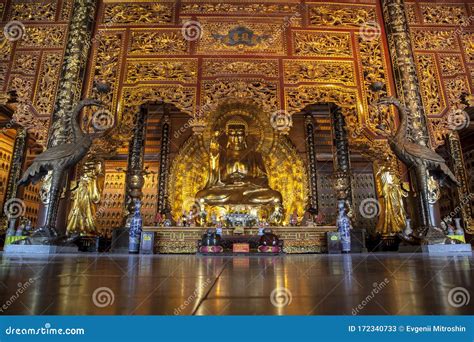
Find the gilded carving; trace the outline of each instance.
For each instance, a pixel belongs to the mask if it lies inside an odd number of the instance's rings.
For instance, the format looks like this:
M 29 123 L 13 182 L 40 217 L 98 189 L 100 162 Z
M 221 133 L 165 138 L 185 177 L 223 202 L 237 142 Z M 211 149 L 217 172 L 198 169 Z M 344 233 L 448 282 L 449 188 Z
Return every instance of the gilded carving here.
M 416 4 L 414 3 L 405 3 L 405 10 L 407 18 L 409 24 L 414 24 L 418 23 L 418 16 L 416 10 Z
M 246 4 L 242 3 L 238 4 L 216 3 L 200 3 L 192 4 L 182 3 L 180 13 L 185 14 L 259 14 L 257 13 L 266 14 L 278 14 L 297 13 L 299 10 L 299 5 L 293 4 L 256 4 L 248 3 Z
M 14 2 L 12 3 L 10 13 L 10 20 L 29 21 L 54 21 L 56 12 L 57 0 L 50 0 L 48 1 L 36 1 Z
M 8 39 L 7 40 L 3 34 L 1 35 L 0 36 L 0 60 L 4 60 L 9 61 L 11 56 L 12 50 L 12 44 Z
M 39 51 L 35 51 L 31 52 L 16 52 L 14 60 L 12 67 L 11 72 L 20 74 L 28 76 L 34 76 L 39 62 Z
M 51 48 L 59 48 L 63 47 L 66 36 L 66 28 L 63 26 L 27 26 L 25 34 L 19 42 L 19 46 L 23 48 L 42 48 L 46 47 Z
M 316 5 L 309 8 L 309 21 L 312 26 L 360 26 L 370 22 L 376 21 L 376 16 L 375 7 L 371 6 L 358 6 L 336 5 Z
M 462 76 L 461 77 L 457 77 L 453 79 L 446 80 L 444 81 L 448 104 L 453 108 L 464 109 L 465 105 L 462 102 L 462 94 L 469 94 L 471 93 L 468 82 L 466 77 Z
M 65 21 L 69 20 L 70 16 L 71 16 L 73 4 L 73 0 L 63 0 L 62 3 L 62 7 L 60 13 L 60 19 L 61 21 Z
M 174 159 L 170 169 L 169 186 L 169 190 L 170 202 L 175 220 L 178 220 L 184 210 L 188 211 L 194 204 L 194 198 L 197 192 L 204 187 L 206 183 L 207 165 L 202 160 L 207 160 L 207 156 L 200 144 L 196 135 L 193 135 L 180 149 L 178 154 Z
M 354 66 L 352 61 L 324 61 L 302 60 L 286 60 L 283 62 L 284 74 L 284 79 L 285 83 L 295 84 L 301 82 L 313 82 L 342 84 L 348 86 L 355 86 L 355 73 Z
M 186 87 L 179 85 L 154 85 L 152 86 L 128 87 L 124 87 L 122 91 L 121 102 L 120 108 L 124 108 L 121 113 L 121 119 L 125 128 L 131 129 L 139 106 L 144 103 L 163 101 L 167 103 L 173 104 L 182 111 L 190 115 L 193 115 L 195 111 L 196 93 L 196 87 Z
M 140 4 L 127 3 L 105 4 L 103 23 L 107 25 L 124 24 L 168 24 L 172 22 L 173 18 L 173 13 L 174 3 L 138 3 Z
M 60 68 L 62 60 L 62 52 L 47 52 L 43 55 L 43 59 L 38 78 L 38 83 L 36 87 L 35 96 L 33 102 L 38 113 L 44 115 L 50 115 L 53 109 L 57 86 L 60 72 Z
M 474 32 L 466 32 L 462 34 L 462 42 L 467 60 L 468 63 L 474 63 Z
M 352 57 L 352 50 L 350 33 L 342 32 L 336 32 L 296 31 L 293 36 L 294 42 L 295 55 L 302 56 L 327 57 Z
M 416 57 L 418 72 L 420 82 L 422 99 L 425 111 L 427 115 L 438 115 L 445 109 L 445 104 L 441 86 L 438 74 L 434 54 L 418 54 Z
M 274 60 L 258 60 L 254 59 L 250 60 L 242 59 L 205 59 L 203 62 L 203 76 L 219 76 L 243 74 L 248 75 L 262 75 L 268 77 L 278 77 L 278 61 Z
M 285 46 L 283 38 L 284 25 L 261 23 L 245 23 L 208 22 L 202 23 L 202 37 L 198 42 L 198 53 L 207 54 L 214 52 L 222 54 L 243 53 L 283 54 L 285 51 Z
M 449 131 L 447 128 L 446 121 L 444 118 L 430 118 L 428 119 L 429 127 L 429 131 L 433 148 L 437 148 L 445 144 L 445 138 Z
M 163 55 L 176 54 L 188 54 L 189 42 L 185 39 L 180 30 L 160 30 L 156 31 L 146 30 L 142 31 L 140 30 L 136 30 L 132 32 L 130 51 L 131 54 L 159 54 Z
M 238 101 L 249 99 L 259 106 L 261 106 L 265 112 L 272 113 L 276 111 L 280 108 L 279 104 L 278 87 L 276 82 L 265 81 L 256 79 L 256 80 L 249 79 L 245 81 L 226 80 L 208 81 L 203 81 L 202 98 L 201 103 L 222 104 L 227 102 Z
M 468 17 L 464 5 L 453 5 L 445 3 L 443 4 L 420 4 L 421 11 L 424 23 L 429 24 L 435 24 L 460 25 L 464 26 L 469 24 Z
M 308 105 L 318 103 L 334 103 L 340 107 L 345 118 L 347 126 L 354 137 L 358 135 L 361 127 L 359 117 L 358 109 L 360 102 L 357 95 L 357 90 L 349 88 L 329 86 L 313 86 L 303 85 L 295 88 L 285 88 L 285 106 L 287 111 L 291 114 L 299 112 Z
M 109 92 L 102 97 L 102 101 L 106 104 L 109 109 L 115 110 L 116 106 L 117 89 L 119 80 L 120 60 L 123 42 L 123 35 L 119 32 L 115 32 L 99 31 L 100 38 L 98 42 L 95 60 L 94 75 L 94 80 L 102 82 L 105 82 L 110 85 L 111 89 Z
M 455 35 L 453 31 L 443 30 L 432 30 L 434 31 L 412 29 L 411 32 L 414 49 L 419 50 L 458 50 L 457 42 Z
M 380 116 L 387 117 L 390 112 L 389 107 L 375 109 L 371 104 L 377 100 L 377 96 L 386 95 L 386 90 L 380 91 L 384 94 L 377 94 L 371 89 L 371 85 L 375 82 L 381 82 L 387 84 L 383 56 L 382 43 L 380 39 L 367 40 L 360 36 L 359 36 L 359 47 L 360 61 L 362 68 L 362 74 L 364 82 L 364 90 L 368 105 L 368 116 L 365 121 L 374 133 L 376 125 L 380 124 Z
M 5 79 L 8 67 L 9 66 L 5 63 L 0 63 L 0 88 L 2 89 L 4 88 L 6 79 Z
M 17 94 L 18 99 L 18 103 L 23 104 L 31 104 L 31 98 L 33 93 L 34 81 L 32 77 L 25 77 L 16 75 L 12 77 L 11 76 L 8 88 L 10 90 L 15 90 Z M 14 112 L 18 113 L 19 111 Z
M 162 60 L 133 60 L 127 63 L 126 82 L 129 83 L 134 83 L 140 81 L 180 81 L 190 83 L 196 82 L 197 72 L 197 59 L 164 59 Z
M 34 115 L 31 100 L 34 84 L 34 79 L 30 77 L 15 76 L 10 79 L 10 83 L 8 87 L 9 90 L 15 90 L 17 95 L 17 109 L 13 115 L 13 120 L 27 129 L 29 133 L 33 134 L 36 137 L 39 144 L 44 144 L 47 138 L 48 131 L 48 127 L 46 123 L 46 119 L 41 119 Z
M 443 76 L 456 76 L 457 74 L 461 74 L 465 72 L 462 60 L 460 55 L 439 55 L 440 64 L 441 72 Z
M 304 214 L 305 204 L 308 194 L 308 178 L 305 165 L 301 157 L 297 152 L 295 148 L 289 140 L 283 136 L 279 136 L 272 149 L 265 159 L 266 169 L 268 173 L 269 182 L 269 186 L 282 194 L 284 206 L 287 214 L 291 214 L 296 211 L 301 218 Z

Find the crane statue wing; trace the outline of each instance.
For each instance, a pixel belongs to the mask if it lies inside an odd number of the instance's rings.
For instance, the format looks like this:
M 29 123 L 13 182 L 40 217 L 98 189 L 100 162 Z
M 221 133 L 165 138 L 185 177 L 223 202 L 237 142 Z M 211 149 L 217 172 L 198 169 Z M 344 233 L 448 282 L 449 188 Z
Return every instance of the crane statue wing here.
M 407 153 L 418 157 L 424 160 L 443 163 L 445 162 L 443 158 L 441 156 L 431 149 L 425 146 L 419 144 L 415 144 L 410 142 L 407 142 L 403 145 Z
M 433 150 L 425 146 L 408 142 L 404 144 L 405 153 L 410 155 L 412 160 L 416 163 L 421 163 L 425 165 L 429 170 L 431 175 L 437 179 L 441 181 L 441 184 L 445 184 L 449 186 L 459 186 L 460 184 L 453 173 L 446 164 L 444 158 L 442 157 Z
M 42 179 L 48 172 L 53 170 L 61 172 L 73 166 L 83 158 L 91 146 L 92 141 L 90 136 L 82 132 L 79 122 L 80 113 L 84 107 L 91 106 L 103 106 L 101 101 L 94 99 L 86 99 L 80 101 L 68 115 L 70 121 L 72 126 L 72 143 L 67 143 L 51 147 L 36 157 L 30 166 L 23 175 L 18 184 L 21 185 L 29 184 L 31 182 L 36 183 Z
M 73 144 L 64 144 L 56 146 L 50 148 L 43 153 L 37 156 L 34 161 L 30 166 L 24 173 L 18 184 L 21 185 L 28 185 L 31 181 L 34 185 L 39 181 L 50 171 L 57 167 L 57 162 L 59 159 L 60 163 L 67 163 L 70 159 L 74 157 L 75 145 Z

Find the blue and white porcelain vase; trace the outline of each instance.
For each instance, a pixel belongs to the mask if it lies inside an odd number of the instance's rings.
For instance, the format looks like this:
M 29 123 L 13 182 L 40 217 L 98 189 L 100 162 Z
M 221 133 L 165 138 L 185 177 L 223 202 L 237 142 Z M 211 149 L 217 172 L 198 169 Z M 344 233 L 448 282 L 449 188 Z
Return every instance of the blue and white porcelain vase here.
M 141 206 L 140 200 L 135 200 L 135 206 L 134 213 L 132 217 L 130 222 L 129 241 L 129 252 L 134 254 L 139 253 L 140 244 L 142 229 L 142 218 L 140 210 Z
M 343 253 L 349 253 L 351 250 L 351 235 L 350 237 L 351 224 L 350 220 L 346 213 L 345 208 L 345 201 L 338 201 L 338 212 L 339 214 L 336 223 L 339 234 L 340 232 L 341 244 L 341 248 Z

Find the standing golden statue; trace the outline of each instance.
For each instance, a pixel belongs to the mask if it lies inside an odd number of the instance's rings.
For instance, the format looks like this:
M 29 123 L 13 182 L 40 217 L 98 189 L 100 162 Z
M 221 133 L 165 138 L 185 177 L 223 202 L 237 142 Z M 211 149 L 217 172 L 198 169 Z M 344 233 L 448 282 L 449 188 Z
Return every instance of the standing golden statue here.
M 96 213 L 96 204 L 100 203 L 102 188 L 100 178 L 103 174 L 102 169 L 102 164 L 99 162 L 85 162 L 83 173 L 72 192 L 72 205 L 68 216 L 67 231 L 68 235 L 95 235 L 96 233 L 95 217 Z
M 247 121 L 238 116 L 233 116 L 226 124 L 226 140 L 223 144 L 219 142 L 220 133 L 215 131 L 210 143 L 209 175 L 207 185 L 195 195 L 197 202 L 212 206 L 236 205 L 261 206 L 271 205 L 273 207 L 272 220 L 276 222 L 281 221 L 283 216 L 282 195 L 277 191 L 270 188 L 262 156 L 253 146 L 249 146 L 247 141 L 248 129 Z
M 405 227 L 406 213 L 403 202 L 403 197 L 407 197 L 408 193 L 402 189 L 401 181 L 395 171 L 390 166 L 382 165 L 376 173 L 377 190 L 380 206 L 380 213 L 376 227 L 376 231 L 383 236 L 392 236 L 401 232 Z

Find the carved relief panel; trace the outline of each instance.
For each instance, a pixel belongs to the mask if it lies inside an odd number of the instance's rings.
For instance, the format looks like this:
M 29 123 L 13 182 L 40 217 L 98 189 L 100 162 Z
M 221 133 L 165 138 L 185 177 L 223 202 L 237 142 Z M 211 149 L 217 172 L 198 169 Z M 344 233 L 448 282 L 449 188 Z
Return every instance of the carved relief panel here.
M 39 143 L 45 142 L 48 128 L 48 124 L 56 94 L 56 89 L 60 71 L 65 41 L 67 34 L 67 25 L 70 15 L 70 0 L 60 2 L 55 0 L 35 1 L 19 0 L 11 2 L 7 8 L 4 19 L 9 22 L 14 21 L 18 35 L 10 41 L 2 35 L 2 39 L 0 51 L 0 73 L 0 85 L 3 90 L 17 90 L 19 104 L 14 114 L 15 120 L 26 125 L 32 135 L 36 137 Z M 2 3 L 2 12 L 5 7 Z

